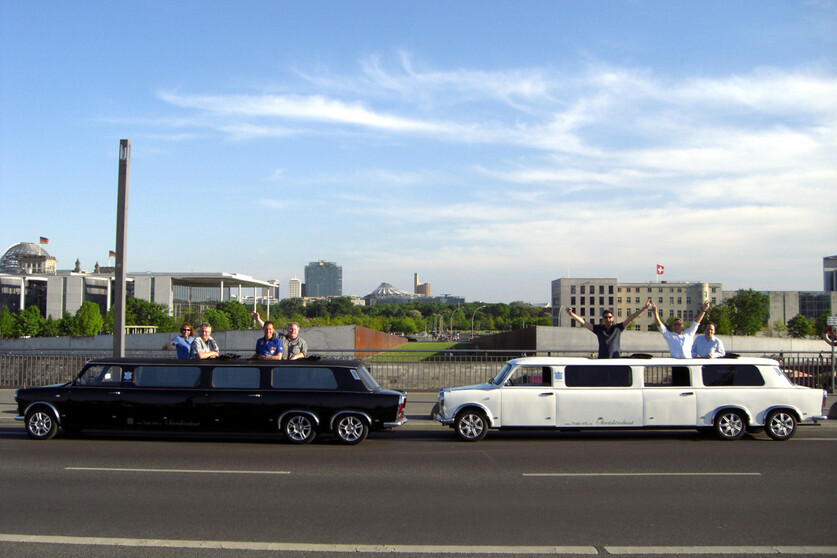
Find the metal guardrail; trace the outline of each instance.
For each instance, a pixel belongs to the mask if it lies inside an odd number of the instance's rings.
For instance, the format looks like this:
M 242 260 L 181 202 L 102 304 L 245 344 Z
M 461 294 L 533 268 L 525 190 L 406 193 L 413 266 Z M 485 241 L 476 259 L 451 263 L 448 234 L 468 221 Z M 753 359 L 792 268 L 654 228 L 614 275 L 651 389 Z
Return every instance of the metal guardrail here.
M 431 350 L 407 350 L 381 352 L 377 351 L 345 350 L 310 351 L 324 358 L 363 360 L 381 387 L 405 390 L 434 390 L 440 387 L 481 383 L 494 376 L 506 360 L 523 356 L 591 356 L 588 351 L 543 350 L 535 352 L 522 350 L 500 351 L 459 349 Z M 73 379 L 87 360 L 112 356 L 112 351 L 63 351 L 10 351 L 0 353 L 0 388 L 11 388 L 46 385 L 66 382 Z M 741 356 L 765 356 L 776 360 L 796 384 L 811 387 L 831 389 L 831 354 L 785 352 L 778 354 L 749 353 Z M 174 358 L 174 353 L 157 351 L 126 351 L 126 356 L 137 357 Z M 253 349 L 229 351 L 249 356 Z M 651 353 L 655 356 L 668 356 L 666 351 Z

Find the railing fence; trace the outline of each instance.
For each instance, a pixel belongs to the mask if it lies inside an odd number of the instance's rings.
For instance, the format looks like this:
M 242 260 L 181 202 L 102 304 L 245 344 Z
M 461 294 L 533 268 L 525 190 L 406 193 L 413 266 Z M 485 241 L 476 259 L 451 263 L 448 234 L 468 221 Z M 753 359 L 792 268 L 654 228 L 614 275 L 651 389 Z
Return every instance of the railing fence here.
M 386 352 L 351 350 L 310 351 L 324 358 L 363 360 L 381 387 L 405 390 L 434 390 L 440 387 L 481 383 L 494 376 L 505 361 L 521 356 L 590 356 L 590 352 L 576 352 L 556 350 L 526 351 L 451 350 L 442 351 L 426 350 L 407 350 Z M 71 381 L 87 360 L 111 356 L 111 351 L 27 351 L 27 352 L 0 352 L 0 388 L 11 388 L 47 385 Z M 766 356 L 777 360 L 791 379 L 798 385 L 831 389 L 831 354 L 792 353 L 786 352 L 772 355 L 742 353 L 742 356 Z M 126 357 L 173 357 L 173 353 L 162 353 L 158 351 L 126 351 Z M 233 351 L 243 355 L 253 354 L 251 350 Z M 663 351 L 652 356 L 668 356 Z

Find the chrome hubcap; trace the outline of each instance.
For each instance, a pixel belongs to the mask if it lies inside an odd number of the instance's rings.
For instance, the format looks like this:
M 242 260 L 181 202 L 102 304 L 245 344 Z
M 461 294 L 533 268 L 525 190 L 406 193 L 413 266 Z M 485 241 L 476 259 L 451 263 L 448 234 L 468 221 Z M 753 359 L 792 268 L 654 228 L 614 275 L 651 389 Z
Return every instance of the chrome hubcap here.
M 482 433 L 484 426 L 483 422 L 479 416 L 474 414 L 468 414 L 459 421 L 459 430 L 462 435 L 467 438 L 473 438 L 477 437 Z
M 52 420 L 50 414 L 43 412 L 38 412 L 33 414 L 29 422 L 29 429 L 32 434 L 39 437 L 47 435 L 52 426 Z
M 299 441 L 305 440 L 311 434 L 312 428 L 311 422 L 305 416 L 295 416 L 289 420 L 286 429 L 286 434 L 294 440 Z
M 789 435 L 793 429 L 793 419 L 785 413 L 779 413 L 772 417 L 769 427 L 777 436 L 784 437 Z
M 338 434 L 343 440 L 352 441 L 359 439 L 363 432 L 364 425 L 357 417 L 347 417 L 342 419 L 338 424 Z
M 736 437 L 743 429 L 743 423 L 739 416 L 735 414 L 730 414 L 722 417 L 720 424 L 720 431 L 727 437 Z

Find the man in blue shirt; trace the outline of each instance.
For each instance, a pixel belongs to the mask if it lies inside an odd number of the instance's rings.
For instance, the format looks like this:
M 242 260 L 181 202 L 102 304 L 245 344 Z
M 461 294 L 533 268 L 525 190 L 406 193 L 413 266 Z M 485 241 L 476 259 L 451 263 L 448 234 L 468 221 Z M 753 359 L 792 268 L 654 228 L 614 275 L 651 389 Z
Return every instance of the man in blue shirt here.
M 263 328 L 265 335 L 257 340 L 256 345 L 256 358 L 263 359 L 272 359 L 281 360 L 283 357 L 283 347 L 281 338 L 274 337 L 274 325 L 272 321 L 268 321 L 264 323 Z

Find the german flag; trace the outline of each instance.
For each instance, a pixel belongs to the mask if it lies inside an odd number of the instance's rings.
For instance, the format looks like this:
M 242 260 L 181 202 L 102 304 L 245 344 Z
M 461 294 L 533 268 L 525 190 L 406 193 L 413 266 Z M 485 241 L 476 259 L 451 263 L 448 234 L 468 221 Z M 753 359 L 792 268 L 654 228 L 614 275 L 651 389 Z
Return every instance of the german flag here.
M 41 236 L 38 243 L 44 245 L 49 243 L 49 239 L 45 237 Z
M 109 257 L 112 258 L 116 258 L 117 255 L 116 252 L 111 250 L 110 252 L 109 250 Z

